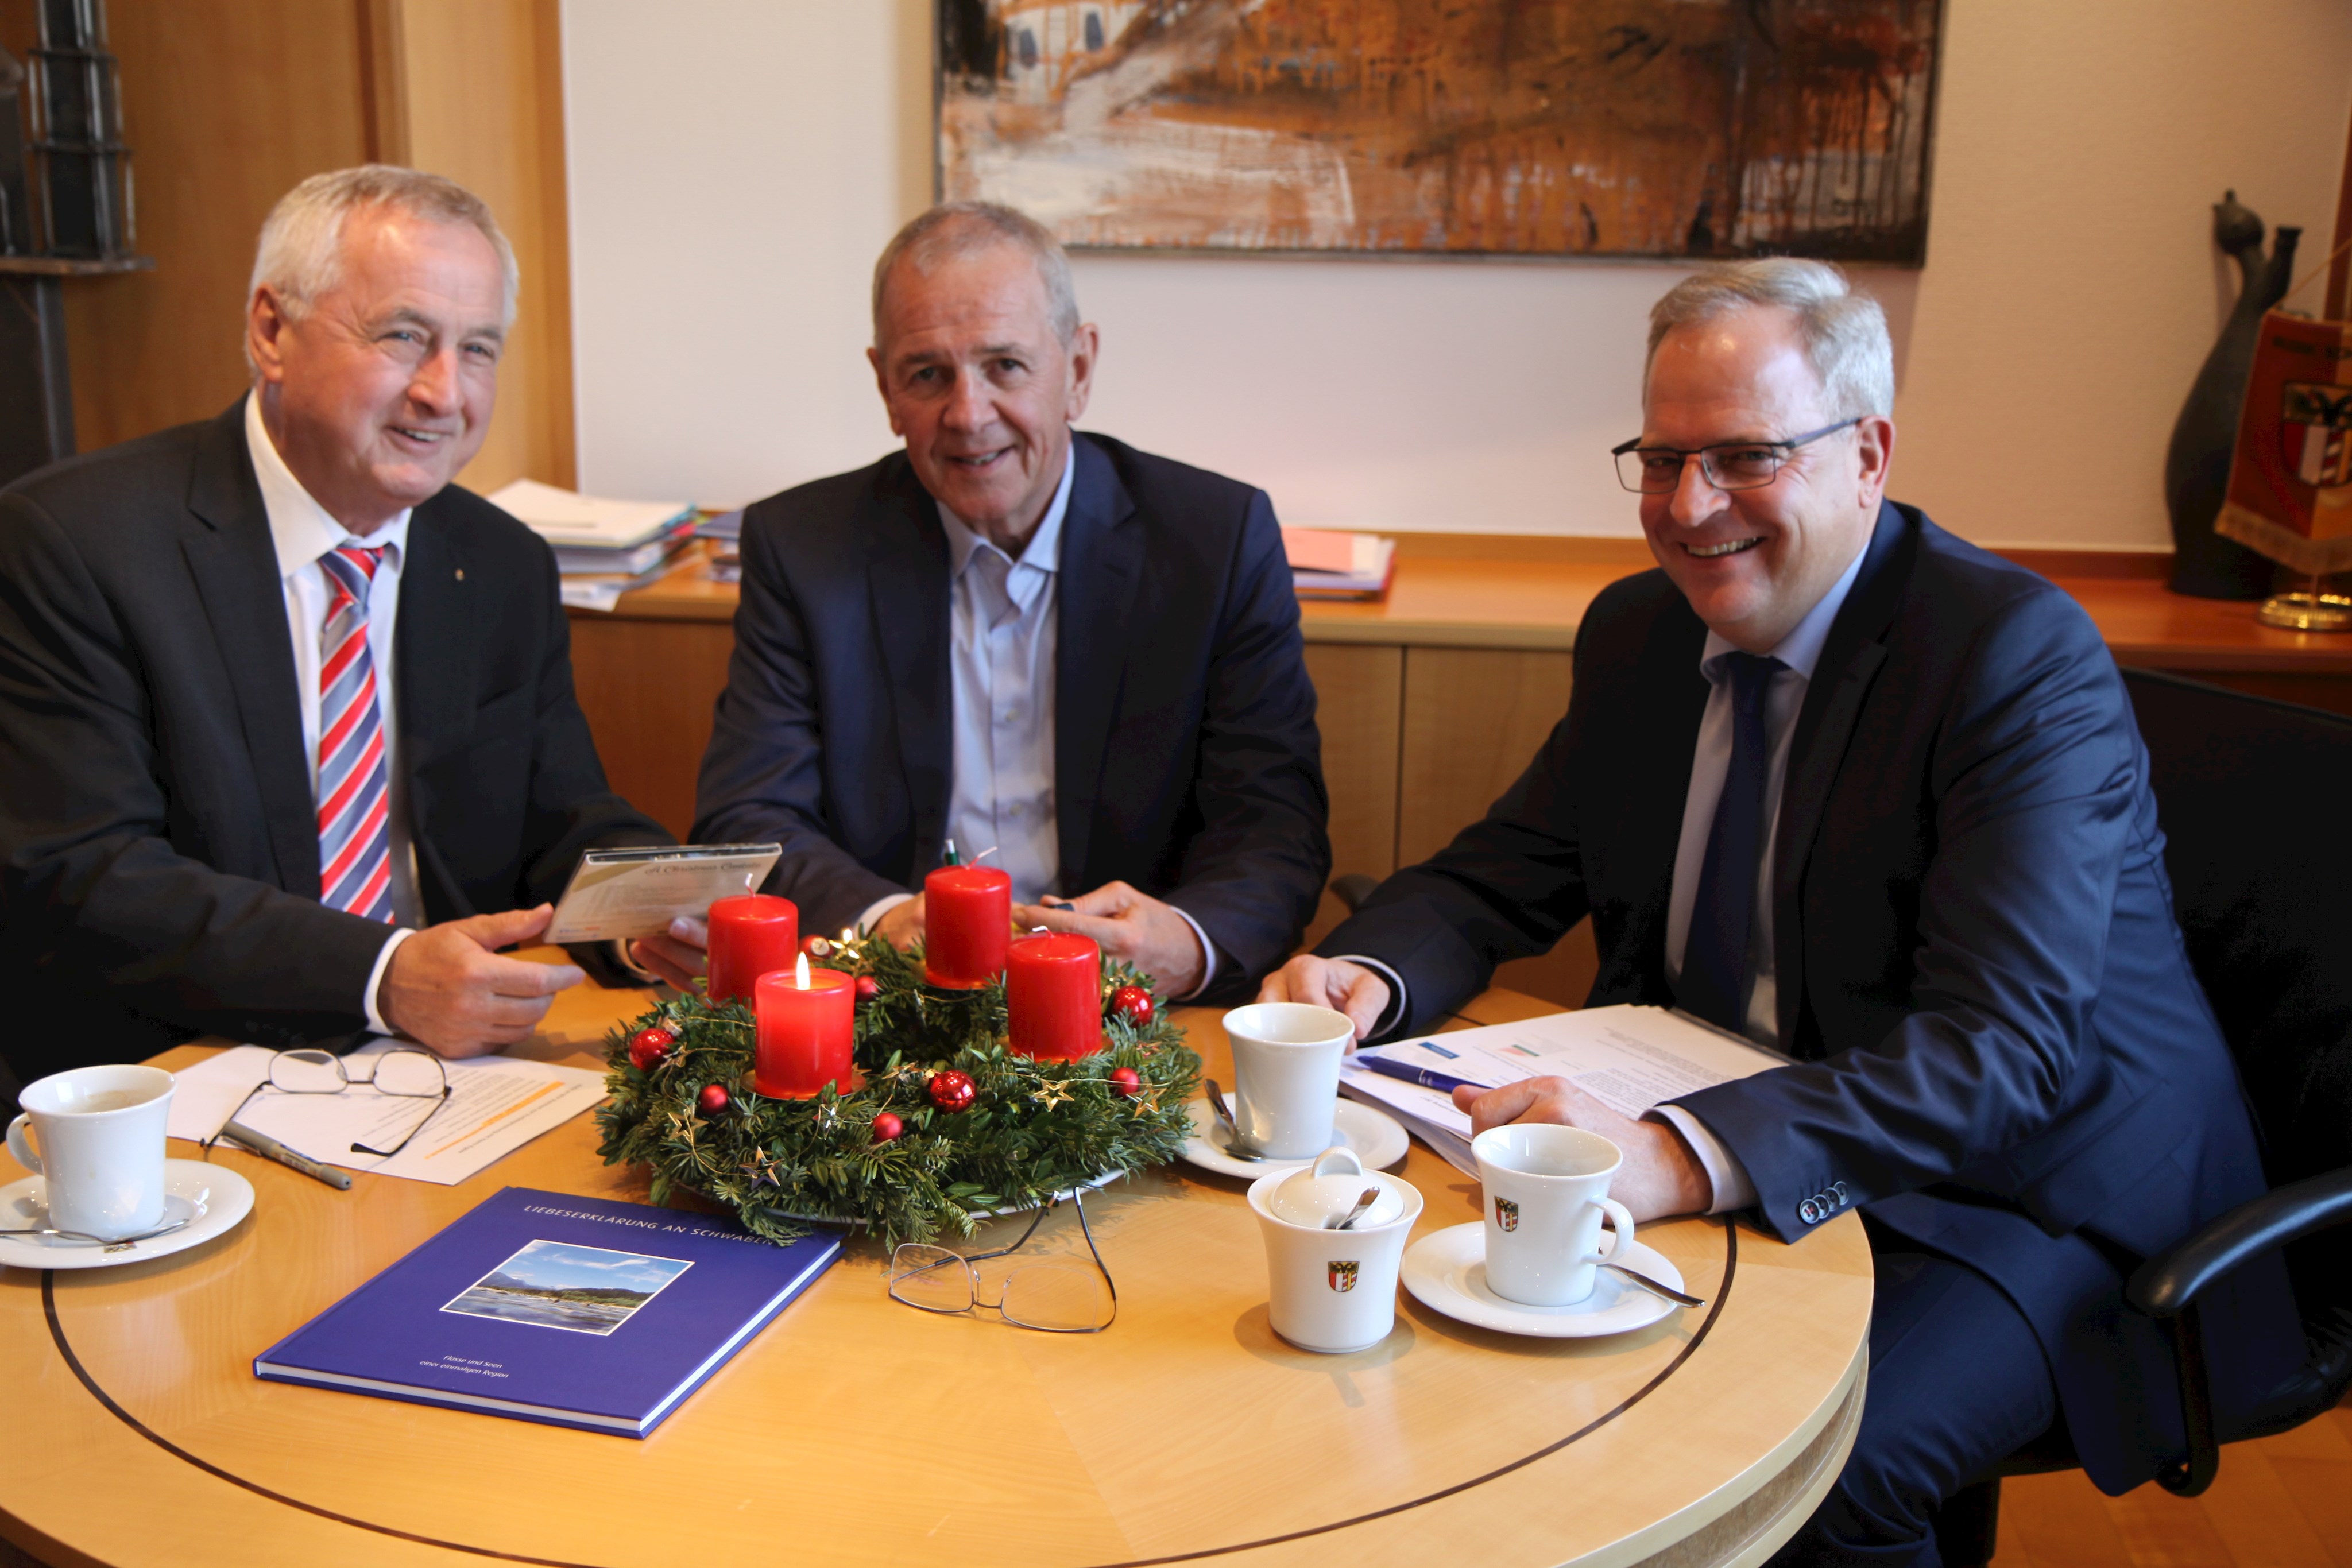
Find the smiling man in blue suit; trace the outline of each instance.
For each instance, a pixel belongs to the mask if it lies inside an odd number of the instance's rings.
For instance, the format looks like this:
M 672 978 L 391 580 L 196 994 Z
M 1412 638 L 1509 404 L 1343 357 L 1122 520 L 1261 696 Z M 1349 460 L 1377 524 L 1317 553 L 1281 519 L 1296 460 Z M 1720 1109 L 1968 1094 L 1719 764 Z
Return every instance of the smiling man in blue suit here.
M 794 899 L 814 932 L 858 923 L 906 945 L 923 933 L 921 880 L 950 841 L 1011 873 L 1018 923 L 1084 933 L 1152 976 L 1169 997 L 1243 997 L 1295 947 L 1328 873 L 1326 798 L 1295 595 L 1272 506 L 1261 490 L 1070 428 L 1087 405 L 1097 353 L 1097 329 L 1080 320 L 1066 256 L 1042 226 L 1009 208 L 969 203 L 936 208 L 908 225 L 875 270 L 873 370 L 903 453 L 759 502 L 745 512 L 736 648 L 698 785 L 697 837 L 782 842 L 771 889 Z M 676 976 L 690 972 L 699 955 L 667 941 L 651 956 Z
M 1823 263 L 1772 259 L 1713 269 L 1679 284 L 1654 308 L 1642 434 L 1615 455 L 1661 569 L 1612 585 L 1580 627 L 1570 711 L 1515 787 L 1438 855 L 1384 882 L 1354 917 L 1267 982 L 1265 997 L 1339 1006 L 1370 1039 L 1420 1030 L 1484 987 L 1496 962 L 1544 951 L 1589 913 L 1601 958 L 1591 1002 L 1673 1005 L 1784 1051 L 1797 1063 L 1691 1094 L 1631 1123 L 1556 1078 L 1457 1095 L 1479 1129 L 1519 1119 L 1569 1123 L 1603 1133 L 1625 1151 L 1615 1193 L 1637 1217 L 1738 1211 L 1783 1241 L 1859 1207 L 1878 1260 L 1866 1411 L 1841 1481 L 1780 1562 L 1933 1564 L 1936 1508 L 2021 1444 L 2058 1426 L 2103 1489 L 2127 1490 L 2183 1448 L 2168 1346 L 2120 1300 L 2134 1264 L 2263 1188 L 2253 1134 L 2232 1065 L 2175 927 L 2145 751 L 2114 664 L 2086 615 L 2053 584 L 1952 537 L 1884 494 L 1895 442 L 1892 355 L 1882 312 Z M 2241 1275 L 2204 1319 L 2219 1404 L 2247 1402 L 2295 1367 L 2303 1351 L 2281 1274 Z

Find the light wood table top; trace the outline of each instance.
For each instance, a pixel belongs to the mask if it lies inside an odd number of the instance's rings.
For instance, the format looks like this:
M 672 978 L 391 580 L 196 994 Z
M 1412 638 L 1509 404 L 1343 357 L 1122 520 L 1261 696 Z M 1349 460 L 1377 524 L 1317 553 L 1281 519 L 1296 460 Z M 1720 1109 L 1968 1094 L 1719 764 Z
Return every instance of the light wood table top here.
M 1711 1307 L 1682 1310 L 1647 1331 L 1600 1341 L 1529 1341 L 1463 1326 L 1402 1296 L 1396 1331 L 1371 1352 L 1330 1357 L 1293 1350 L 1268 1330 L 1263 1248 L 1239 1182 L 1173 1165 L 1087 1198 L 1122 1308 L 1101 1336 L 1044 1335 L 979 1319 L 923 1317 L 887 1300 L 882 1249 L 864 1239 L 645 1442 L 254 1379 L 250 1359 L 504 1185 L 643 1202 L 643 1174 L 599 1165 L 583 1115 L 456 1188 L 362 1176 L 343 1194 L 264 1160 L 220 1151 L 258 1190 L 255 1213 L 234 1232 L 177 1256 L 109 1270 L 0 1272 L 0 1389 L 8 1390 L 0 1533 L 55 1563 L 255 1568 L 513 1562 L 622 1568 L 753 1562 L 1051 1565 L 1165 1563 L 1356 1564 L 1756 1563 L 1807 1516 L 1843 1460 L 1860 1409 L 1873 1269 L 1859 1222 L 1845 1216 L 1794 1249 L 1705 1219 L 1644 1228 Z M 642 993 L 572 990 L 521 1054 L 583 1062 Z M 1401 1172 L 1426 1197 L 1420 1233 L 1476 1218 L 1475 1186 L 1416 1142 Z M 1498 990 L 1465 1010 L 1470 1020 L 1500 1023 L 1549 1009 Z M 1214 1011 L 1181 1016 L 1213 1071 L 1231 1061 Z M 1076 1230 L 1056 1216 L 1031 1245 L 1075 1251 Z M 183 1066 L 203 1053 L 186 1046 L 157 1061 Z
M 1307 601 L 1301 604 L 1303 635 L 1311 643 L 1567 651 L 1572 648 L 1580 621 L 1602 588 L 1651 564 L 1644 546 L 1633 539 L 1543 540 L 1556 550 L 1526 549 L 1517 557 L 1401 553 L 1391 591 L 1378 601 Z M 2108 572 L 2085 571 L 2085 552 L 2020 552 L 2023 564 L 2045 570 L 2085 608 L 2120 663 L 2190 671 L 2272 672 L 2332 675 L 2352 674 L 2352 635 L 2286 632 L 2257 623 L 2254 602 L 2200 600 L 2171 593 L 2148 561 L 2131 557 Z M 711 581 L 706 548 L 698 547 L 664 578 L 623 597 L 613 615 L 634 620 L 728 621 L 738 604 L 737 585 Z

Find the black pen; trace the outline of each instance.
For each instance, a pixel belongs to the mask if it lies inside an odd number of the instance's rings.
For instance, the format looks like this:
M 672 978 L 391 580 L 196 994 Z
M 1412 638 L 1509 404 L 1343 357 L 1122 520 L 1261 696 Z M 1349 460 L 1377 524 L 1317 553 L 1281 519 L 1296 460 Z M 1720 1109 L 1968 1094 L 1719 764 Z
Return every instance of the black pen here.
M 1491 1086 L 1368 1052 L 1359 1054 L 1357 1060 L 1371 1071 L 1427 1088 L 1449 1093 L 1456 1088 L 1470 1087 L 1484 1092 Z

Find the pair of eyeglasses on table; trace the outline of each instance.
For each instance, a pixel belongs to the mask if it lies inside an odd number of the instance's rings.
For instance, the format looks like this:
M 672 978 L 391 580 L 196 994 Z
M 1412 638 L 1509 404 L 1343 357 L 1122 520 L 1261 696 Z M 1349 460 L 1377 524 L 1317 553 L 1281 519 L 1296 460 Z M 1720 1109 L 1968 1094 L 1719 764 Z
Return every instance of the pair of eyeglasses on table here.
M 399 1153 L 440 1113 L 453 1093 L 440 1058 L 429 1051 L 407 1048 L 389 1050 L 350 1061 L 322 1048 L 299 1048 L 279 1051 L 272 1057 L 267 1076 L 252 1089 L 202 1146 L 208 1152 L 226 1135 L 235 1140 L 236 1124 L 249 1104 L 270 1089 L 288 1094 L 339 1094 L 362 1086 L 393 1098 L 434 1102 L 432 1108 L 388 1148 L 353 1141 L 352 1153 L 387 1158 Z M 354 1067 L 365 1066 L 364 1075 L 354 1076 Z
M 919 1310 L 946 1315 L 994 1312 L 1013 1326 L 1056 1333 L 1094 1333 L 1109 1328 L 1117 1314 L 1116 1287 L 1091 1234 L 1080 1196 L 1073 1194 L 1066 1199 L 1076 1215 L 1094 1268 L 1058 1263 L 1032 1262 L 1008 1271 L 996 1287 L 994 1301 L 987 1300 L 979 1264 L 1011 1256 L 1031 1240 L 1047 1216 L 1064 1201 L 1058 1197 L 1038 1209 L 1018 1239 L 1007 1247 L 970 1256 L 929 1244 L 901 1243 L 893 1250 L 887 1291 L 893 1300 Z

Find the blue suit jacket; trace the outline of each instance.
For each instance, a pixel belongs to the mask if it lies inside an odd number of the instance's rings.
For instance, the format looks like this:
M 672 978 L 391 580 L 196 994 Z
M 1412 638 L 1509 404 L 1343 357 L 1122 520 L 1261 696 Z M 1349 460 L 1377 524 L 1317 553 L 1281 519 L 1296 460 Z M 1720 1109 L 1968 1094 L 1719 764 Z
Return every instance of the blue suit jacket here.
M 2111 656 L 2080 607 L 2046 580 L 1955 538 L 1910 508 L 1887 505 L 1809 687 L 1792 740 L 1775 853 L 1775 956 L 1781 1041 L 1801 1063 L 1683 1098 L 1742 1162 L 1759 1196 L 1754 1221 L 1785 1241 L 1856 1205 L 1886 1228 L 1975 1267 L 2007 1291 L 2042 1336 L 2078 1451 L 2095 1481 L 2116 1491 L 2147 1479 L 2182 1446 L 2168 1347 L 2119 1300 L 2130 1266 L 2264 1187 L 2252 1123 L 2229 1055 L 2175 925 L 2146 752 Z M 1571 707 L 1529 769 L 1490 812 L 1432 860 L 1390 879 L 1320 949 L 1379 956 L 1407 981 L 1415 1030 L 1483 987 L 1495 962 L 1544 950 L 1590 912 L 1601 963 L 1589 1005 L 1675 1002 L 1664 965 L 1667 903 L 1706 684 L 1697 670 L 1706 630 L 1662 571 L 1615 583 L 1595 601 L 1579 637 Z M 2224 1409 L 2253 1398 L 2300 1363 L 2303 1343 L 2282 1274 L 2265 1268 L 2203 1309 Z
M 1270 503 L 1263 491 L 1097 436 L 1079 435 L 1058 568 L 1055 782 L 1062 891 L 1076 894 L 1119 879 L 1185 910 L 1220 950 L 1214 998 L 1243 996 L 1296 947 L 1328 873 L 1328 808 L 1294 589 Z M 811 483 L 753 505 L 744 515 L 742 592 L 730 675 L 698 779 L 697 839 L 782 842 L 784 855 L 769 887 L 801 904 L 804 929 L 836 930 L 885 894 L 914 888 L 940 856 L 953 777 L 949 548 L 932 500 L 902 452 L 865 469 Z

